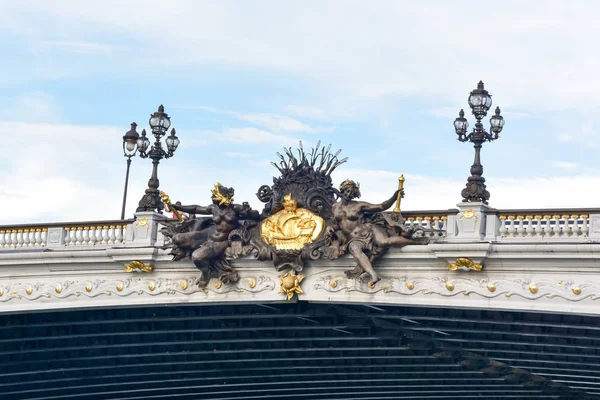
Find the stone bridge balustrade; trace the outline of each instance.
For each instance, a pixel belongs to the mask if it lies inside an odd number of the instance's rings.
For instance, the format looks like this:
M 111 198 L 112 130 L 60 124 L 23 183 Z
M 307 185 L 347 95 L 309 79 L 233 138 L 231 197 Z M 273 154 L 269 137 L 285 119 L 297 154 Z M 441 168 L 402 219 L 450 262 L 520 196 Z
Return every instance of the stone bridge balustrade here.
M 584 239 L 589 237 L 590 233 L 590 215 L 600 213 L 600 210 L 592 209 L 547 209 L 545 210 L 525 210 L 499 211 L 497 215 L 500 221 L 499 229 L 498 233 L 501 238 L 533 238 L 556 239 Z
M 0 250 L 34 248 L 40 249 L 47 247 L 54 248 L 80 246 L 107 246 L 124 244 L 127 232 L 127 228 L 134 220 L 112 220 L 108 221 L 39 224 L 4 226 L 0 226 Z
M 64 227 L 64 246 L 86 246 L 105 245 L 124 244 L 126 235 L 127 225 L 121 223 L 119 224 L 106 224 L 86 226 L 74 225 Z
M 4 227 L 0 229 L 0 249 L 10 248 L 14 249 L 18 248 L 33 247 L 42 247 L 46 246 L 48 227 L 29 227 L 25 228 L 9 227 Z
M 587 241 L 600 238 L 600 209 L 532 209 L 506 210 L 486 208 L 483 217 L 486 222 L 480 226 L 481 236 L 474 235 L 468 240 L 505 241 Z M 0 250 L 7 250 L 78 247 L 107 247 L 126 244 L 133 244 L 133 236 L 129 235 L 134 219 L 121 220 L 56 223 L 0 226 Z M 428 234 L 435 241 L 443 241 L 452 242 L 460 238 L 460 224 L 465 221 L 465 210 L 469 217 L 469 208 L 462 211 L 456 209 L 442 210 L 406 211 L 402 213 L 407 227 L 422 227 L 432 229 Z M 162 244 L 162 235 L 154 233 L 157 240 Z M 157 214 L 157 218 L 165 218 Z

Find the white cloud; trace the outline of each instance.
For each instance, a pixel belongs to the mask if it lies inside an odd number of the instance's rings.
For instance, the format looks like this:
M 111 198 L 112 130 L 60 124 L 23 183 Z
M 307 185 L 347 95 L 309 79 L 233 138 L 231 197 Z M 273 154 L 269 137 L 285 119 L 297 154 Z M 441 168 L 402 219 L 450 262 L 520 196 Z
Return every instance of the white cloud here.
M 298 139 L 282 135 L 273 134 L 267 131 L 251 127 L 245 127 L 243 128 L 234 128 L 226 129 L 220 132 L 212 132 L 214 131 L 203 132 L 202 135 L 209 137 L 215 141 L 224 141 L 237 144 L 258 144 L 282 146 L 296 145 L 298 143 Z
M 126 46 L 118 45 L 113 45 L 84 41 L 51 40 L 42 40 L 34 43 L 41 49 L 45 49 L 51 51 L 55 51 L 62 50 L 68 52 L 80 54 L 88 54 L 109 53 L 117 51 L 125 51 L 129 50 Z
M 229 65 L 283 71 L 312 79 L 320 87 L 336 88 L 338 94 L 375 98 L 391 95 L 423 95 L 452 104 L 463 102 L 467 91 L 473 88 L 477 80 L 483 79 L 504 107 L 553 110 L 574 107 L 597 107 L 600 103 L 600 82 L 596 77 L 600 64 L 600 55 L 592 50 L 600 33 L 600 27 L 596 22 L 600 4 L 582 1 L 547 1 L 542 12 L 537 2 L 505 1 L 500 8 L 491 3 L 473 7 L 469 1 L 432 2 L 345 1 L 342 14 L 338 2 L 198 2 L 189 0 L 171 1 L 168 9 L 139 1 L 81 2 L 77 1 L 27 2 L 6 0 L 2 29 L 37 40 L 84 42 L 87 35 L 119 36 L 135 41 L 134 54 L 122 54 L 120 61 L 129 67 L 139 66 L 141 61 L 168 66 Z M 155 29 L 167 23 L 170 29 Z
M 223 115 L 234 118 L 241 121 L 249 122 L 255 125 L 266 128 L 275 132 L 289 132 L 312 133 L 334 132 L 334 127 L 313 127 L 296 119 L 283 115 L 272 113 L 244 113 L 218 109 L 213 107 L 205 106 L 180 106 L 176 108 L 192 110 L 197 110 L 214 114 Z
M 327 128 L 319 127 L 313 128 L 308 125 L 290 117 L 274 114 L 246 114 L 236 113 L 236 117 L 241 120 L 251 122 L 257 125 L 265 127 L 274 131 L 278 131 L 301 132 L 305 133 L 326 132 L 332 132 L 334 128 Z
M 319 108 L 311 106 L 293 105 L 289 105 L 285 107 L 285 111 L 295 116 L 315 120 L 329 120 L 329 115 L 330 114 Z
M 46 93 L 38 91 L 30 91 L 16 98 L 12 107 L 0 111 L 0 118 L 7 121 L 34 122 L 57 122 L 61 120 L 63 111 L 61 106 L 57 104 L 53 97 Z
M 564 133 L 558 135 L 558 140 L 562 142 L 570 142 L 574 140 L 574 138 L 572 134 Z
M 580 165 L 577 163 L 561 161 L 552 161 L 551 163 L 552 167 L 563 169 L 572 170 L 578 167 Z
M 4 123 L 0 128 L 0 138 L 12 138 L 4 144 L 10 147 L 3 154 L 2 165 L 8 173 L 0 175 L 0 221 L 18 223 L 69 220 L 114 219 L 119 217 L 120 211 L 121 193 L 125 169 L 125 163 L 120 146 L 123 129 L 111 127 L 40 123 L 20 123 Z M 142 178 L 132 167 L 132 181 L 145 182 L 146 178 Z M 106 140 L 112 136 L 115 140 Z
M 241 158 L 245 159 L 252 158 L 252 155 L 247 153 L 239 152 L 226 152 L 223 154 L 227 157 L 234 158 Z

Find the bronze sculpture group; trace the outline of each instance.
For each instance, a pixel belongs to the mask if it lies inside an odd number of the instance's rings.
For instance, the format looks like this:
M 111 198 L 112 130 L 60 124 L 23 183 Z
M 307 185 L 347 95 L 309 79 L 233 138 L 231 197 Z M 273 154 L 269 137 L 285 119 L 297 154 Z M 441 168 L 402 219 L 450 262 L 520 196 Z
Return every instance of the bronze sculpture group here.
M 319 144 L 307 154 L 300 144 L 297 157 L 288 149 L 284 149 L 288 159 L 278 153 L 281 162 L 273 165 L 281 172 L 281 176 L 275 178 L 272 186 L 264 185 L 257 192 L 258 199 L 267 204 L 261 214 L 246 203 L 233 204 L 234 190 L 218 183 L 211 192 L 212 205 L 204 206 L 167 204 L 174 210 L 189 213 L 191 219 L 165 222 L 162 232 L 170 241 L 169 246 L 174 260 L 190 258 L 201 273 L 198 283 L 204 287 L 212 277 L 224 283 L 236 283 L 240 278 L 229 260 L 244 256 L 253 256 L 259 260 L 271 260 L 279 271 L 301 270 L 305 260 L 322 258 L 336 259 L 348 253 L 356 260 L 357 267 L 345 273 L 349 278 L 370 277 L 370 286 L 381 280 L 372 263 L 390 247 L 400 247 L 411 244 L 427 244 L 429 240 L 422 229 L 407 228 L 400 214 L 384 214 L 405 192 L 401 188 L 380 205 L 356 200 L 361 196 L 359 184 L 347 179 L 336 190 L 333 186 L 330 174 L 338 166 L 346 161 L 329 152 L 330 147 L 319 149 Z M 195 215 L 209 215 L 206 219 Z

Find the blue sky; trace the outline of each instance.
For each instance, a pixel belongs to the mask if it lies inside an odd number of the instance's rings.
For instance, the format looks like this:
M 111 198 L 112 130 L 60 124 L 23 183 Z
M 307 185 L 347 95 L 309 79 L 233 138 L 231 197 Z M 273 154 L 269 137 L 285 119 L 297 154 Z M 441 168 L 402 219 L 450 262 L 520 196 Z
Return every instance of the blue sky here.
M 350 159 L 334 176 L 337 182 L 349 177 L 361 181 L 364 200 L 381 201 L 393 193 L 400 172 L 407 177 L 404 209 L 448 209 L 458 203 L 474 155 L 470 145 L 458 142 L 451 123 L 480 78 L 507 120 L 499 141 L 484 145 L 482 158 L 494 208 L 598 207 L 600 176 L 598 161 L 600 89 L 596 20 L 600 7 L 596 2 L 508 1 L 490 5 L 466 1 L 170 1 L 21 1 L 0 1 L 0 89 L 0 135 L 6 151 L 0 159 L 0 224 L 119 218 L 125 167 L 120 138 L 133 120 L 146 129 L 149 114 L 163 103 L 182 142 L 174 158 L 161 162 L 159 173 L 163 190 L 184 203 L 207 204 L 210 187 L 217 181 L 236 188 L 237 200 L 261 207 L 254 194 L 260 185 L 270 182 L 275 171 L 269 164 L 283 145 L 330 143 Z M 137 158 L 133 163 L 127 211 L 131 216 L 148 180 L 151 162 Z

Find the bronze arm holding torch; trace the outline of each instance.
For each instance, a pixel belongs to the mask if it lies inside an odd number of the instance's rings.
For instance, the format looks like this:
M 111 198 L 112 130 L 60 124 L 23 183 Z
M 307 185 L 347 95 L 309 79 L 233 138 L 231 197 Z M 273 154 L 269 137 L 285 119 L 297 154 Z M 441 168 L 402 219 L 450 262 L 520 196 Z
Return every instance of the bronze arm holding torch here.
M 165 192 L 161 191 L 160 192 L 161 200 L 163 201 L 172 212 L 172 213 L 176 215 L 178 222 L 182 223 L 184 221 L 182 216 L 179 211 L 174 208 L 171 202 L 169 197 Z
M 405 181 L 403 174 L 398 178 L 399 183 L 398 186 L 398 193 L 396 203 L 396 205 L 393 211 L 395 213 L 400 213 L 400 206 L 402 195 L 403 186 Z

